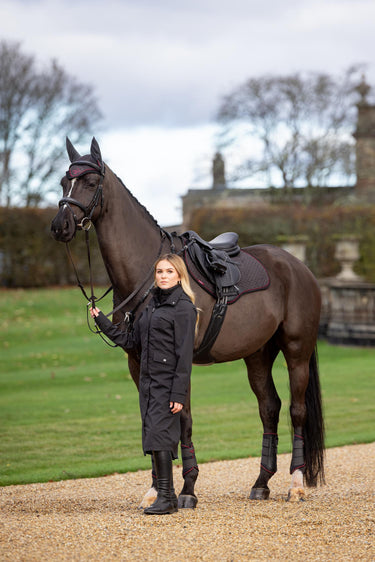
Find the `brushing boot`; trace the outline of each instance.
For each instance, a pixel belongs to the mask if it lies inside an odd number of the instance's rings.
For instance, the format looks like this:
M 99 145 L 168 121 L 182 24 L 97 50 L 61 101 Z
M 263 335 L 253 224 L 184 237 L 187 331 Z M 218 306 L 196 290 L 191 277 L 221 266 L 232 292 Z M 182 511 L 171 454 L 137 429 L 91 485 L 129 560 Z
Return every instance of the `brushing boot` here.
M 144 514 L 170 514 L 178 511 L 177 504 L 177 498 L 174 492 L 173 483 L 172 460 L 171 451 L 153 451 L 153 457 L 157 478 L 157 497 L 154 503 L 149 507 L 144 510 Z

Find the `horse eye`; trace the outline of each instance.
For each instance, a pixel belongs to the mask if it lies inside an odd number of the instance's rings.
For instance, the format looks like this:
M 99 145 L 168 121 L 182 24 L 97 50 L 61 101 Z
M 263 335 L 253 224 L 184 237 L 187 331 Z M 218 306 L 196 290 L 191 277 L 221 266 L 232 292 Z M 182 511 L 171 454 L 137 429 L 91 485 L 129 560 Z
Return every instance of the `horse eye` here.
M 86 177 L 85 180 L 84 187 L 87 188 L 96 188 L 97 184 L 97 180 L 96 177 Z

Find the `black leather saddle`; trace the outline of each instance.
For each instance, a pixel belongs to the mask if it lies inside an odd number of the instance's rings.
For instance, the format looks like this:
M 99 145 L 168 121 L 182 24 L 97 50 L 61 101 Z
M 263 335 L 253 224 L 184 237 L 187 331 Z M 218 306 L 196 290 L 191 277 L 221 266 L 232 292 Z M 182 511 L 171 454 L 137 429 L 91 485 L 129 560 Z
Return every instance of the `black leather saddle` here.
M 240 250 L 238 243 L 238 239 L 239 237 L 237 233 L 233 232 L 225 232 L 212 239 L 208 244 L 217 250 L 223 251 L 231 257 L 233 257 L 239 254 Z
M 215 342 L 225 318 L 228 305 L 236 301 L 244 294 L 265 289 L 269 286 L 270 280 L 267 272 L 261 263 L 247 252 L 241 251 L 238 242 L 238 234 L 231 232 L 225 232 L 208 242 L 204 240 L 194 231 L 187 231 L 181 237 L 184 243 L 183 249 L 185 262 L 192 278 L 206 291 L 216 299 L 208 326 L 198 349 L 194 350 L 194 363 L 209 363 L 213 362 L 210 350 Z M 243 273 L 242 280 L 240 269 Z
M 240 252 L 240 248 L 238 244 L 238 234 L 231 232 L 226 232 L 221 234 L 208 242 L 202 239 L 198 234 L 193 231 L 188 231 L 181 235 L 185 243 L 185 251 L 198 270 L 216 287 L 217 297 L 220 298 L 224 296 L 229 297 L 239 293 L 236 285 L 242 277 L 238 266 L 231 258 L 237 256 Z

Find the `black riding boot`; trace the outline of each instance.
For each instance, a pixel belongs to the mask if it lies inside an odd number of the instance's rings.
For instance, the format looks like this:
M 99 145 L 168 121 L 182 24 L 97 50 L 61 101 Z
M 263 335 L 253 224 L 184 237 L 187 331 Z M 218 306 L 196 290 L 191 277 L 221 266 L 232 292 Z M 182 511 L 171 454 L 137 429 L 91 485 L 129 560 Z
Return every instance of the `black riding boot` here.
M 172 460 L 172 456 L 170 451 L 153 451 L 153 457 L 157 478 L 157 497 L 153 504 L 144 510 L 144 514 L 169 514 L 178 511 L 177 504 L 177 498 L 174 492 L 173 483 Z

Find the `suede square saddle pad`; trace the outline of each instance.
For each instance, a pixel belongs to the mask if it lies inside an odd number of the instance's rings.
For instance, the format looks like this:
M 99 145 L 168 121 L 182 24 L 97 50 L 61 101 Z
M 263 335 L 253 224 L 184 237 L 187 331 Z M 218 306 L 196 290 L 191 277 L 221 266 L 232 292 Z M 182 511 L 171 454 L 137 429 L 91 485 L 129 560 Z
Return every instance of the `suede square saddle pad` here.
M 243 295 L 249 293 L 267 289 L 270 283 L 270 279 L 267 271 L 260 261 L 242 249 L 239 254 L 229 259 L 233 262 L 236 263 L 240 271 L 241 275 L 239 280 L 234 287 L 229 291 L 228 304 L 234 303 Z M 193 262 L 188 252 L 185 249 L 184 257 L 189 273 L 197 284 L 212 296 L 216 298 L 217 294 L 216 287 L 197 267 Z

